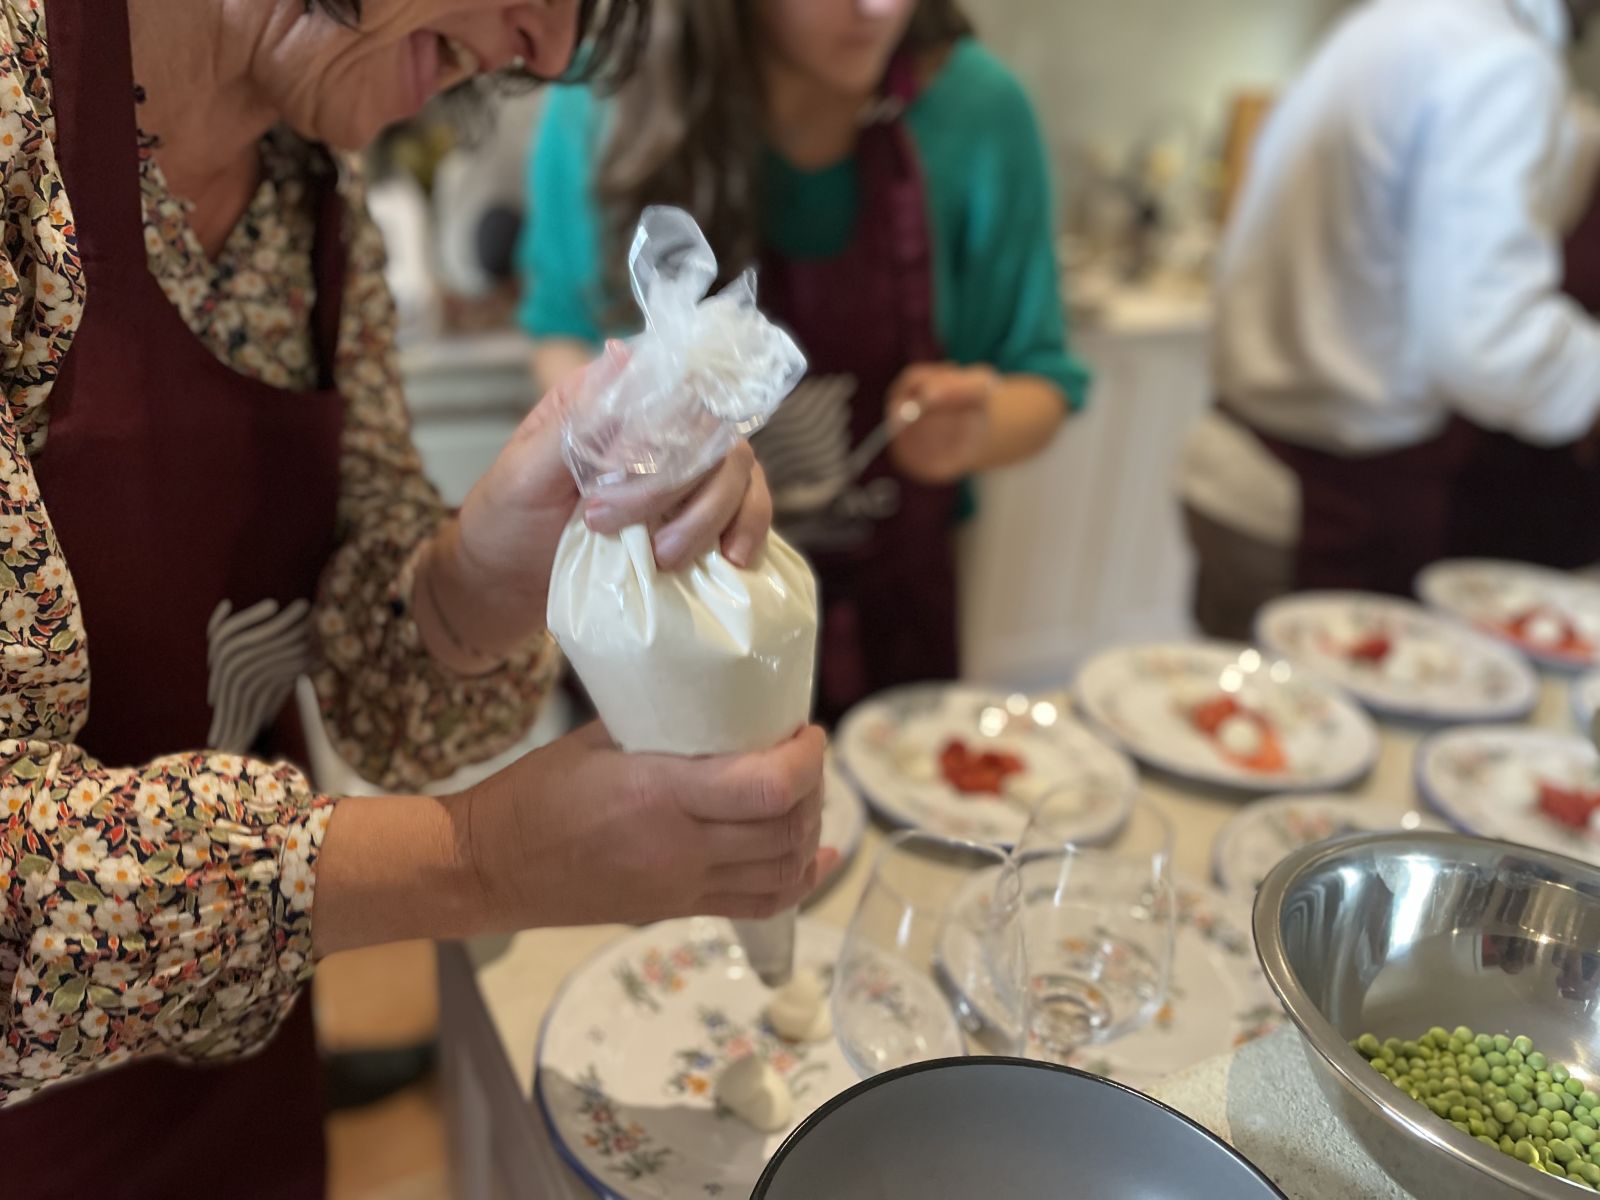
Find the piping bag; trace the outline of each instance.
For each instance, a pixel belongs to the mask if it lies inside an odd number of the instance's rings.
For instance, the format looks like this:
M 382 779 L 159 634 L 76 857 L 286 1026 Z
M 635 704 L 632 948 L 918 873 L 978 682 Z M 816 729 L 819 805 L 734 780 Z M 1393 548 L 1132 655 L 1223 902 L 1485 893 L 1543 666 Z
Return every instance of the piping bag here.
M 698 756 L 746 753 L 769 748 L 796 734 L 809 720 L 818 624 L 816 581 L 802 557 L 775 533 L 748 568 L 735 567 L 715 549 L 680 571 L 666 573 L 656 566 L 649 530 L 641 526 L 607 536 L 590 531 L 579 512 L 566 528 L 558 548 L 549 596 L 547 626 L 581 679 L 611 737 L 627 752 Z M 563 449 L 567 464 L 585 497 L 613 488 L 680 489 L 715 467 L 737 441 L 762 427 L 806 371 L 804 357 L 788 335 L 765 319 L 756 308 L 754 272 L 747 272 L 718 294 L 707 295 L 717 273 L 715 256 L 694 220 L 682 210 L 652 206 L 642 216 L 628 255 L 633 292 L 647 322 L 616 370 L 584 376 L 564 418 Z M 793 970 L 795 912 L 765 920 L 733 922 L 752 967 L 768 987 L 786 983 Z

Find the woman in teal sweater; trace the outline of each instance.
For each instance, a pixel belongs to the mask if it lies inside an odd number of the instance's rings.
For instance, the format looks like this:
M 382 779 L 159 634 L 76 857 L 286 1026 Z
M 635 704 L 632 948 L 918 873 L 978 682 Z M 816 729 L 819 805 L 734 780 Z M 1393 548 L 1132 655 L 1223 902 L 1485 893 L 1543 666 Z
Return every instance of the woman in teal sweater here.
M 632 323 L 621 266 L 632 225 L 647 204 L 675 203 L 695 213 L 729 276 L 758 265 L 763 308 L 792 329 L 808 356 L 811 374 L 753 443 L 774 495 L 778 525 L 810 555 L 821 581 L 824 615 L 819 709 L 830 720 L 869 692 L 897 683 L 959 675 L 953 527 L 969 504 L 968 477 L 1037 454 L 1086 395 L 1087 373 L 1068 353 L 1053 249 L 1048 173 L 1034 114 L 1018 82 L 977 40 L 951 0 L 679 0 L 661 5 L 640 71 L 614 100 L 578 86 L 553 91 L 531 165 L 530 215 L 521 254 L 526 286 L 520 320 L 538 342 L 534 368 L 547 382 L 592 357 L 595 344 Z M 883 454 L 872 435 L 887 419 L 899 433 Z

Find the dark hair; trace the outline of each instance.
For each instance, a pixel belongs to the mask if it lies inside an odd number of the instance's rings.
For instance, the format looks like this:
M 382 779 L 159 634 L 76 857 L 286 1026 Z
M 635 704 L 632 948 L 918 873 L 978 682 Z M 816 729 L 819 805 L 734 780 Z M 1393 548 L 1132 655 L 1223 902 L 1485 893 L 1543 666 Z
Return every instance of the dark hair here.
M 724 278 L 730 278 L 754 262 L 759 250 L 759 177 L 764 108 L 748 0 L 662 0 L 657 5 L 635 71 L 619 88 L 609 136 L 598 163 L 594 192 L 603 209 L 607 262 L 616 265 L 609 289 L 620 305 L 629 294 L 622 268 L 634 225 L 645 207 L 655 204 L 677 205 L 693 213 L 714 249 Z M 916 52 L 938 52 L 973 30 L 955 0 L 920 0 L 902 45 Z
M 615 83 L 630 75 L 642 49 L 648 32 L 651 0 L 578 0 L 575 45 L 579 47 L 572 66 L 561 78 L 565 80 Z M 363 0 L 304 0 L 307 12 L 317 10 L 346 25 L 357 26 L 361 20 Z M 502 74 L 542 82 L 551 82 L 528 72 Z

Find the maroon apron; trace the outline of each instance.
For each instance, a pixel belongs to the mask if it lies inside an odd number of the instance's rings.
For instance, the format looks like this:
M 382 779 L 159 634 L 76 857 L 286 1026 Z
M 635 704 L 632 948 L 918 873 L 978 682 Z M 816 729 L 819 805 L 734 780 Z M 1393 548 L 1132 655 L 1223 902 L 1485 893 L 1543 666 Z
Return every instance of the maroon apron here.
M 1288 443 L 1256 431 L 1263 443 L 1299 477 L 1302 499 L 1301 533 L 1296 562 L 1296 589 L 1351 588 L 1410 596 L 1417 574 L 1430 563 L 1449 557 L 1499 558 L 1570 570 L 1600 562 L 1600 523 L 1587 515 L 1600 512 L 1600 472 L 1582 461 L 1573 446 L 1541 447 L 1483 428 L 1457 415 L 1437 437 L 1411 447 L 1372 456 L 1341 456 Z M 1600 197 L 1567 242 L 1565 291 L 1591 312 L 1600 312 Z
M 220 364 L 184 324 L 149 271 L 142 222 L 129 30 L 123 0 L 48 0 L 48 23 L 59 154 L 89 288 L 86 311 L 51 395 L 47 444 L 35 459 L 41 493 L 77 585 L 91 654 L 91 713 L 79 743 L 109 765 L 135 765 L 160 754 L 205 747 L 213 716 L 208 698 L 208 624 L 219 611 L 309 601 L 334 543 L 344 402 L 331 385 L 344 257 L 332 167 L 311 191 L 318 205 L 316 334 L 323 367 L 320 389 L 298 394 L 253 381 Z M 308 1000 L 303 997 L 276 1040 L 254 1058 L 213 1068 L 149 1060 L 58 1087 L 0 1117 L 0 1192 L 19 1197 L 317 1197 L 325 1185 L 320 1076 Z
M 1483 431 L 1459 481 L 1451 548 L 1452 554 L 1523 560 L 1570 571 L 1600 562 L 1600 522 L 1592 518 L 1600 509 L 1600 470 L 1580 457 L 1573 446 L 1544 447 L 1531 445 L 1503 433 Z M 1600 313 L 1600 196 L 1599 192 L 1566 243 L 1564 291 L 1591 314 Z
M 810 376 L 849 376 L 855 382 L 849 417 L 852 444 L 858 444 L 885 418 L 888 389 L 906 365 L 943 358 L 934 327 L 933 247 L 921 163 L 901 114 L 917 93 L 915 63 L 900 55 L 887 73 L 885 115 L 862 130 L 854 157 L 862 201 L 850 244 L 841 254 L 824 260 L 792 259 L 769 252 L 763 258 L 762 307 L 791 330 L 808 357 Z M 927 486 L 900 475 L 885 454 L 865 470 L 858 493 L 875 497 L 875 512 L 849 518 L 857 528 L 844 545 L 816 546 L 797 539 L 818 573 L 822 605 L 818 716 L 829 724 L 865 695 L 898 683 L 955 678 L 959 673 L 956 575 L 953 536 L 961 489 L 953 485 Z

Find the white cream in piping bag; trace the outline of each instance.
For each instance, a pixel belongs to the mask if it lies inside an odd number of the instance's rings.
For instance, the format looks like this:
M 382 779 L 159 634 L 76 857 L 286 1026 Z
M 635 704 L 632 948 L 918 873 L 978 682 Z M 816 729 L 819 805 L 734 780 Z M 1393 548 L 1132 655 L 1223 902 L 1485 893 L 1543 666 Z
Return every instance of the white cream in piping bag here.
M 558 548 L 549 597 L 548 626 L 585 685 L 613 739 L 626 751 L 695 756 L 747 753 L 767 749 L 798 733 L 809 718 L 818 621 L 816 583 L 802 557 L 775 535 L 749 568 L 738 568 L 714 549 L 682 571 L 659 571 L 647 529 L 637 526 L 614 536 L 591 532 L 579 515 L 569 524 Z M 629 253 L 629 274 L 648 328 L 629 347 L 577 381 L 563 423 L 563 453 L 583 493 L 647 478 L 666 488 L 689 484 L 767 419 L 805 373 L 805 358 L 788 334 L 766 320 L 757 306 L 753 271 L 710 296 L 717 273 L 715 254 L 691 216 L 681 210 L 651 206 L 641 217 Z M 792 972 L 795 918 L 792 912 L 769 921 L 735 923 L 751 963 L 768 985 L 784 983 Z
M 549 600 L 548 626 L 587 690 L 612 738 L 627 752 L 699 756 L 744 753 L 770 748 L 797 733 L 809 719 L 818 619 L 815 579 L 801 556 L 775 534 L 750 568 L 738 568 L 714 550 L 684 570 L 668 573 L 657 568 L 648 532 L 639 526 L 611 536 L 593 533 L 578 516 L 567 528 L 558 549 Z M 752 967 L 769 987 L 786 983 L 793 970 L 795 912 L 766 920 L 733 922 Z

